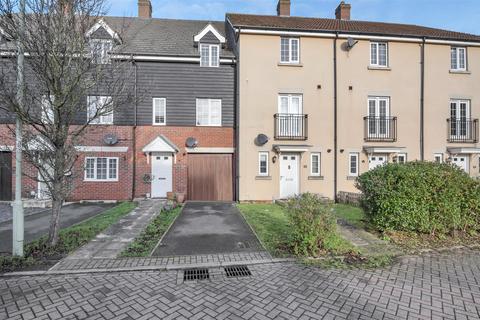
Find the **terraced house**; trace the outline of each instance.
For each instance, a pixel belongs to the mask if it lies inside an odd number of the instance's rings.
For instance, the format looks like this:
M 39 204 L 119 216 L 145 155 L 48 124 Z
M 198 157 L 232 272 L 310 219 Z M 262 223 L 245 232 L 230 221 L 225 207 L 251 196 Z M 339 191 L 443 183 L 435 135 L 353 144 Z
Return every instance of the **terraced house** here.
M 239 201 L 269 201 L 308 191 L 334 198 L 340 191 L 357 192 L 353 182 L 358 175 L 387 162 L 402 162 L 415 160 L 446 161 L 456 164 L 474 177 L 479 176 L 478 118 L 480 114 L 480 36 L 411 25 L 358 21 L 350 20 L 351 6 L 342 1 L 335 11 L 335 19 L 291 17 L 289 0 L 278 0 L 277 16 L 267 16 L 243 14 L 227 14 L 226 18 L 237 59 L 239 100 L 238 109 Z
M 130 18 L 118 17 L 106 17 L 94 23 L 91 30 L 86 35 L 92 43 L 101 44 L 101 54 L 97 63 L 107 63 L 118 56 L 128 56 L 132 61 L 135 76 L 130 80 L 131 95 L 137 97 L 129 106 L 113 109 L 112 113 L 95 120 L 85 139 L 85 145 L 79 146 L 78 169 L 86 173 L 77 180 L 70 200 L 122 200 L 140 197 L 166 197 L 168 192 L 188 194 L 188 199 L 203 200 L 233 200 L 234 194 L 233 166 L 234 162 L 234 77 L 235 72 L 234 55 L 226 43 L 224 22 L 156 19 L 152 17 L 152 7 L 149 0 L 138 0 L 139 16 Z M 6 126 L 14 122 L 11 116 L 4 114 L 0 122 L 0 155 L 2 166 L 0 178 L 0 200 L 11 200 L 14 178 L 12 173 L 14 138 Z M 42 184 L 25 177 L 23 195 L 27 198 L 43 199 Z M 98 102 L 113 98 L 91 94 L 80 107 L 79 123 L 85 123 L 90 109 Z M 15 48 L 14 44 L 2 43 L 4 50 Z M 25 171 L 34 170 L 25 164 Z

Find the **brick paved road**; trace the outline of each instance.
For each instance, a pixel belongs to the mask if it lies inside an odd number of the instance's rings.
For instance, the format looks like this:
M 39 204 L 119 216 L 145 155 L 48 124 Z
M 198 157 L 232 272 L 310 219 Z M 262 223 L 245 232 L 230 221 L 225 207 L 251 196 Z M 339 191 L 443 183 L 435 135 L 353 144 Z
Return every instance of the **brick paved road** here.
M 371 271 L 359 270 L 327 270 L 290 263 L 269 264 L 252 266 L 253 277 L 238 279 L 228 279 L 224 276 L 195 283 L 179 283 L 177 277 L 181 271 L 155 272 L 131 272 L 65 276 L 43 276 L 0 279 L 0 318 L 25 319 L 57 319 L 151 319 L 335 319 L 432 319 L 480 319 L 480 252 L 466 250 L 460 252 L 408 258 L 389 268 Z

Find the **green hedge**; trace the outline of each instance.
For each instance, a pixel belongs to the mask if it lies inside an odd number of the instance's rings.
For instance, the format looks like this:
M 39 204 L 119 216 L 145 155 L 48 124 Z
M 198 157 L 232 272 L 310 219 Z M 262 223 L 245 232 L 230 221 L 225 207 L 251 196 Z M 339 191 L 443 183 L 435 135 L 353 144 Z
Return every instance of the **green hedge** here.
M 388 164 L 362 174 L 357 180 L 357 186 L 363 193 L 362 205 L 370 221 L 381 230 L 387 230 L 410 231 L 442 235 L 458 231 L 475 232 L 480 229 L 480 182 L 469 177 L 463 170 L 453 165 L 425 162 L 411 162 L 404 164 Z

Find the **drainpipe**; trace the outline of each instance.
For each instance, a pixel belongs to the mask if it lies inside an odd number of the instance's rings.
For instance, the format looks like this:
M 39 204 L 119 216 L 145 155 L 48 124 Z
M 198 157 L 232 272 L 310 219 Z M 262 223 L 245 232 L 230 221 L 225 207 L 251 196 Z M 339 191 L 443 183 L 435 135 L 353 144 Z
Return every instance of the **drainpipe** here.
M 136 181 L 136 139 L 137 117 L 137 111 L 138 107 L 137 94 L 137 77 L 138 71 L 137 64 L 133 58 L 133 54 L 132 56 L 132 63 L 134 67 L 134 125 L 132 131 L 132 141 L 133 139 L 132 146 L 133 150 L 132 165 L 132 192 L 131 197 L 133 201 L 135 199 Z
M 234 126 L 235 134 L 235 148 L 236 152 L 234 158 L 235 156 L 235 201 L 239 201 L 239 194 L 240 164 L 240 159 L 239 132 L 240 122 L 239 109 L 240 103 L 239 86 L 240 82 L 239 75 L 240 57 L 240 53 L 238 43 L 240 40 L 240 36 L 241 30 L 239 27 L 235 43 L 237 47 L 236 54 L 235 74 L 234 78 L 235 98 L 234 104 L 235 112 Z
M 337 148 L 338 150 L 337 131 L 337 106 L 338 102 L 337 93 L 337 80 L 338 82 L 337 75 L 337 47 L 338 31 L 333 43 L 334 67 L 334 199 L 337 203 L 337 197 L 338 169 L 337 160 L 338 162 Z
M 423 39 L 421 49 L 421 81 L 420 114 L 420 157 L 421 161 L 424 161 L 424 106 L 425 84 L 425 45 L 426 41 L 424 36 Z

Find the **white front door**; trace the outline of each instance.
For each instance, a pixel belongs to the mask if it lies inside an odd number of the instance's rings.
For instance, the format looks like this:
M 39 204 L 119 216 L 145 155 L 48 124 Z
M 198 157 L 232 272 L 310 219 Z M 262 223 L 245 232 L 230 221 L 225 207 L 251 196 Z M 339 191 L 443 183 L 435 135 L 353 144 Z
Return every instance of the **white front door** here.
M 164 198 L 167 196 L 167 192 L 171 192 L 173 190 L 172 183 L 172 161 L 173 163 L 172 155 L 168 154 L 152 154 L 152 172 L 151 195 L 152 198 Z
M 388 162 L 388 156 L 383 154 L 377 154 L 373 155 L 370 155 L 369 158 L 369 170 L 371 170 Z
M 287 154 L 280 156 L 280 198 L 287 198 L 299 194 L 299 155 Z
M 468 156 L 462 155 L 458 155 L 460 156 L 452 156 L 452 163 L 456 165 L 463 170 L 468 173 L 469 171 L 469 161 Z

